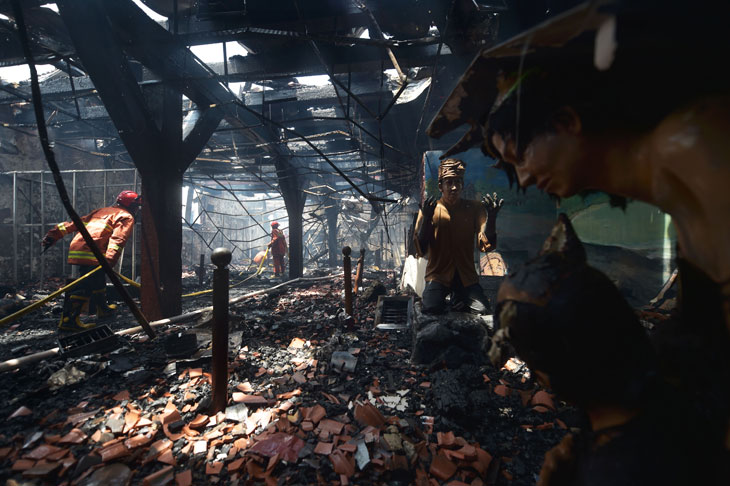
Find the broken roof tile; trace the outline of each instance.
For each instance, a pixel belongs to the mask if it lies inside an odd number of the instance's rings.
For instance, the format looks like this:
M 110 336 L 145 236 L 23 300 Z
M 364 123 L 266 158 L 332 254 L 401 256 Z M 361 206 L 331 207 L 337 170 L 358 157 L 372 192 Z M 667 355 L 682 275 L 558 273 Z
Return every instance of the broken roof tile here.
M 314 423 L 314 424 L 318 424 L 322 419 L 326 417 L 326 410 L 321 405 L 317 404 L 309 410 L 309 413 L 305 414 L 306 419 L 307 419 Z
M 476 448 L 477 458 L 469 463 L 469 466 L 476 470 L 483 477 L 486 473 L 492 460 L 492 456 L 487 452 L 480 448 Z
M 288 347 L 290 348 L 297 349 L 301 349 L 305 346 L 306 342 L 305 340 L 297 337 L 293 338 Z
M 318 425 L 318 429 L 322 430 L 334 435 L 338 434 L 343 430 L 344 424 L 340 422 L 330 419 L 322 419 Z
M 209 421 L 209 417 L 206 415 L 199 414 L 188 424 L 190 428 L 197 429 L 202 428 L 206 426 L 207 425 Z
M 323 392 L 320 393 L 329 401 L 335 404 L 340 404 L 340 400 L 336 397 L 333 395 Z
M 21 406 L 13 412 L 13 413 L 7 418 L 12 419 L 25 416 L 32 415 L 32 410 L 27 407 L 23 406 Z
M 174 422 L 180 421 L 182 418 L 180 413 L 173 404 L 172 408 L 168 408 L 166 407 L 165 411 L 161 414 L 159 418 L 160 422 L 164 425 L 168 425 Z
M 543 390 L 538 390 L 532 398 L 531 403 L 536 408 L 534 409 L 538 410 L 538 406 L 542 406 L 550 410 L 555 410 L 555 404 L 554 406 L 553 396 L 547 392 Z
M 328 455 L 332 453 L 333 447 L 334 444 L 330 442 L 320 442 L 322 441 L 318 442 L 314 450 L 314 454 Z
M 157 461 L 160 462 L 174 466 L 178 465 L 177 464 L 174 456 L 171 449 L 168 449 L 161 454 L 157 457 Z
M 431 474 L 440 480 L 445 481 L 452 477 L 457 472 L 457 466 L 443 455 L 439 453 L 433 457 L 430 467 L 429 472 Z
M 243 464 L 245 460 L 243 457 L 238 459 L 234 460 L 227 465 L 227 470 L 230 472 L 239 470 Z
M 193 453 L 194 455 L 201 454 L 205 454 L 207 450 L 208 445 L 206 441 L 204 440 L 200 440 L 202 441 L 195 441 L 193 447 Z
M 247 405 L 253 406 L 260 405 L 268 405 L 268 400 L 264 397 L 256 395 L 251 395 L 243 393 L 237 392 L 233 392 L 232 395 L 233 401 L 237 403 L 243 403 Z
M 36 464 L 36 460 L 26 459 L 18 459 L 12 464 L 11 470 L 16 471 L 23 471 L 32 468 Z
M 136 411 L 130 411 L 125 414 L 124 419 L 125 426 L 124 427 L 123 433 L 127 433 L 135 427 L 140 418 L 140 413 Z
M 206 474 L 209 475 L 219 475 L 225 463 L 218 461 L 210 463 L 206 463 Z
M 64 450 L 58 447 L 46 444 L 42 444 L 37 447 L 28 453 L 24 454 L 23 458 L 36 460 L 40 460 L 45 458 L 49 455 L 56 452 Z
M 168 466 L 164 467 L 156 472 L 149 475 L 144 478 L 143 482 L 143 486 L 163 486 L 168 484 L 174 480 L 174 473 L 173 466 Z
M 65 449 L 61 449 L 57 451 L 48 455 L 44 458 L 45 460 L 50 462 L 54 461 L 58 461 L 70 454 L 71 454 L 70 450 Z
M 122 390 L 115 395 L 113 396 L 113 400 L 118 401 L 120 401 L 129 400 L 130 396 L 129 391 L 127 390 Z
M 503 384 L 500 384 L 495 386 L 493 390 L 495 394 L 500 395 L 498 396 L 506 397 L 510 394 L 511 390 L 511 389 Z
M 192 486 L 192 472 L 189 468 L 179 473 L 175 474 L 175 486 Z
M 475 446 L 469 444 L 465 444 L 457 451 L 462 454 L 466 460 L 475 460 L 477 457 L 477 451 Z
M 81 430 L 77 428 L 74 428 L 58 440 L 58 444 L 79 444 L 85 441 L 88 436 Z
M 340 450 L 336 450 L 329 455 L 329 458 L 335 472 L 348 478 L 354 475 L 355 471 L 355 465 L 354 458 L 349 454 L 344 453 Z
M 132 449 L 143 446 L 147 444 L 152 441 L 152 435 L 138 434 L 126 440 L 125 439 L 124 443 L 127 448 Z
M 379 410 L 369 401 L 365 401 L 364 403 L 356 403 L 354 411 L 354 416 L 357 421 L 363 425 L 369 425 L 378 428 L 382 427 L 385 423 L 385 418 Z
M 163 431 L 166 436 L 172 441 L 176 441 L 183 437 L 185 434 L 184 432 L 176 433 L 174 433 L 170 432 L 169 428 L 169 424 L 164 424 L 163 427 Z
M 22 472 L 22 476 L 25 478 L 34 479 L 40 479 L 47 478 L 51 476 L 55 476 L 55 473 L 61 469 L 62 465 L 60 462 L 52 462 L 42 463 L 40 460 L 34 467 L 27 469 Z
M 303 440 L 294 435 L 281 432 L 277 432 L 267 436 L 262 440 L 256 442 L 249 450 L 267 457 L 272 457 L 276 455 L 280 455 L 281 459 L 291 462 L 296 462 L 299 453 L 305 444 Z
M 454 433 L 451 430 L 446 432 L 437 432 L 437 441 L 439 446 L 444 447 L 452 447 L 456 445 L 456 441 Z
M 302 394 L 302 390 L 298 388 L 294 390 L 292 390 L 292 391 L 279 394 L 276 395 L 276 398 L 280 400 L 286 400 L 291 398 L 295 396 L 298 396 Z

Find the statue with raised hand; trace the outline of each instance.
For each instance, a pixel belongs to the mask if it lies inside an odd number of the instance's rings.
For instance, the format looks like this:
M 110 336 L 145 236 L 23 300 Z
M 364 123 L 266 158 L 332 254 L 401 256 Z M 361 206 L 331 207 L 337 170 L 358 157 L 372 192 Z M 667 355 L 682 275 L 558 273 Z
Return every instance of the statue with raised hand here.
M 423 294 L 423 311 L 429 313 L 440 313 L 446 311 L 446 297 L 452 293 L 451 303 L 454 308 L 463 309 L 479 314 L 488 312 L 489 304 L 482 291 L 474 263 L 474 236 L 478 237 L 479 249 L 484 252 L 493 250 L 496 246 L 496 233 L 495 229 L 496 213 L 504 202 L 497 200 L 496 194 L 488 199 L 490 203 L 488 209 L 479 202 L 460 198 L 464 185 L 465 163 L 457 159 L 446 159 L 439 164 L 438 186 L 442 196 L 438 199 L 431 197 L 424 200 L 416 222 L 415 240 L 418 256 L 428 256 L 425 279 L 426 283 Z
M 485 210 L 487 215 L 487 219 L 479 236 L 479 240 L 480 250 L 484 252 L 493 251 L 497 245 L 496 220 L 498 214 L 504 203 L 504 199 L 498 199 L 497 193 L 495 192 L 491 196 L 488 194 L 482 198 L 481 203 Z

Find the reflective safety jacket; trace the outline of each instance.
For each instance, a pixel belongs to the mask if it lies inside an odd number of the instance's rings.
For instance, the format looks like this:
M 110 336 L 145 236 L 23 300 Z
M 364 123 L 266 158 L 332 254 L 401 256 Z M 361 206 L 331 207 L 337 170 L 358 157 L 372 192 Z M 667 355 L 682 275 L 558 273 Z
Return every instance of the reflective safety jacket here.
M 105 253 L 106 258 L 110 265 L 115 265 L 127 240 L 132 233 L 134 222 L 132 214 L 122 207 L 114 206 L 97 209 L 81 218 L 87 230 L 101 251 Z M 99 265 L 97 260 L 79 232 L 71 242 L 68 255 L 68 263 L 80 265 Z M 68 234 L 78 231 L 75 224 L 71 221 L 60 223 L 47 234 L 57 241 Z
M 285 236 L 282 230 L 275 228 L 272 231 L 272 238 L 269 246 L 271 249 L 272 256 L 284 256 L 287 252 L 287 245 Z

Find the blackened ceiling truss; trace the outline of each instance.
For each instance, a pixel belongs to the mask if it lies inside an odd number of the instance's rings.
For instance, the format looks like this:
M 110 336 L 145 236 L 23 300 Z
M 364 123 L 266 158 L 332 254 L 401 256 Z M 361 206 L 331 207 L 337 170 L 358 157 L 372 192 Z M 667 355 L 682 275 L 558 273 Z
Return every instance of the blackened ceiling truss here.
M 374 212 L 368 217 L 368 235 L 377 219 L 388 214 L 379 205 L 416 192 L 422 151 L 433 147 L 419 131 L 425 116 L 436 108 L 475 49 L 493 34 L 487 27 L 495 11 L 471 0 L 394 0 L 388 3 L 353 0 L 306 1 L 300 0 L 195 0 L 142 0 L 168 20 L 158 24 L 130 0 L 57 0 L 58 13 L 33 0 L 22 0 L 36 62 L 52 64 L 61 70 L 45 79 L 42 86 L 47 123 L 56 142 L 103 160 L 105 168 L 119 164 L 180 172 L 187 169 L 187 184 L 194 186 L 194 178 L 207 177 L 237 202 L 248 194 L 281 192 L 287 204 L 314 215 L 304 217 L 304 240 L 322 231 L 321 210 L 353 195 L 370 201 Z M 11 86 L 0 82 L 0 120 L 8 129 L 30 133 L 34 127 L 28 86 Z M 9 18 L 0 22 L 0 66 L 25 63 L 19 51 L 9 0 L 0 0 L 0 12 Z M 187 46 L 220 43 L 225 63 L 206 64 L 192 54 Z M 331 83 L 324 86 L 300 85 L 296 77 L 327 74 Z M 248 56 L 227 56 L 225 42 L 237 42 L 247 50 Z M 458 35 L 472 28 L 471 45 Z M 312 259 L 320 253 L 305 244 L 304 249 Z M 233 178 L 238 179 L 235 192 L 227 181 Z M 180 117 L 179 93 L 185 96 Z
M 272 151 L 308 168 L 323 170 L 322 154 L 331 154 L 330 163 L 338 155 L 352 155 L 366 168 L 378 163 L 388 176 L 380 178 L 381 188 L 402 193 L 412 186 L 410 178 L 416 175 L 422 147 L 414 147 L 412 132 L 423 104 L 424 95 L 410 103 L 395 104 L 410 83 L 430 77 L 429 66 L 433 66 L 439 54 L 439 37 L 427 35 L 431 24 L 444 28 L 449 11 L 470 13 L 460 0 L 449 2 L 419 2 L 400 0 L 387 9 L 357 1 L 299 2 L 294 0 L 233 2 L 219 1 L 148 0 L 143 3 L 169 19 L 164 30 L 129 1 L 106 2 L 107 14 L 113 16 L 115 33 L 128 57 L 145 65 L 133 73 L 143 93 L 155 93 L 155 85 L 172 78 L 191 101 L 190 108 L 200 110 L 212 105 L 223 110 L 202 110 L 210 127 L 220 115 L 226 120 L 213 130 L 213 138 L 203 141 L 210 129 L 200 131 L 195 144 L 208 143 L 192 170 L 213 170 L 206 163 L 214 149 L 235 162 L 228 164 L 233 173 L 241 165 L 267 166 L 264 156 Z M 43 84 L 52 132 L 60 139 L 110 138 L 103 153 L 124 160 L 129 148 L 114 140 L 114 129 L 106 118 L 110 105 L 102 103 L 92 82 L 82 74 L 83 66 L 62 16 L 47 8 L 38 8 L 42 2 L 24 0 L 38 62 L 52 62 L 66 72 Z M 245 57 L 234 56 L 226 63 L 206 66 L 188 53 L 184 46 L 238 40 L 251 54 Z M 6 65 L 22 63 L 11 18 L 0 25 L 6 41 L 0 48 L 0 61 Z M 295 85 L 294 75 L 329 74 L 334 84 L 321 89 Z M 3 87 L 7 96 L 0 96 L 0 104 L 29 100 L 27 87 Z M 30 127 L 34 123 L 17 104 L 15 118 L 3 122 Z M 330 133 L 330 137 L 315 137 L 321 153 L 306 144 L 297 144 L 295 139 Z M 235 82 L 248 82 L 240 93 L 231 93 L 225 86 Z M 394 82 L 384 76 L 383 70 L 397 68 L 400 75 Z M 11 17 L 8 1 L 0 1 L 0 11 Z M 359 37 L 366 28 L 373 32 L 369 39 Z M 317 116 L 315 112 L 329 109 L 329 116 Z M 221 172 L 224 166 L 214 162 L 215 172 Z M 442 49 L 442 57 L 450 51 Z

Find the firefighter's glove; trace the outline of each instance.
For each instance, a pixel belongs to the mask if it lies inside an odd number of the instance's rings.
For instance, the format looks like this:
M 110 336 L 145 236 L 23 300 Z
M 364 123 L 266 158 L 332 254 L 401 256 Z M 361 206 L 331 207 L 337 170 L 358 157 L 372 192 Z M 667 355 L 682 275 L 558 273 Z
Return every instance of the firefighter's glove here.
M 438 200 L 434 197 L 427 197 L 423 203 L 421 209 L 422 215 L 423 213 L 424 220 L 428 221 L 432 221 L 432 220 Z
M 45 251 L 49 248 L 54 244 L 56 240 L 51 237 L 50 235 L 47 235 L 42 239 L 41 244 L 43 251 Z
M 489 219 L 495 218 L 500 210 L 504 203 L 504 199 L 498 199 L 497 193 L 495 191 L 492 196 L 488 195 L 482 198 L 481 202 L 486 211 Z

